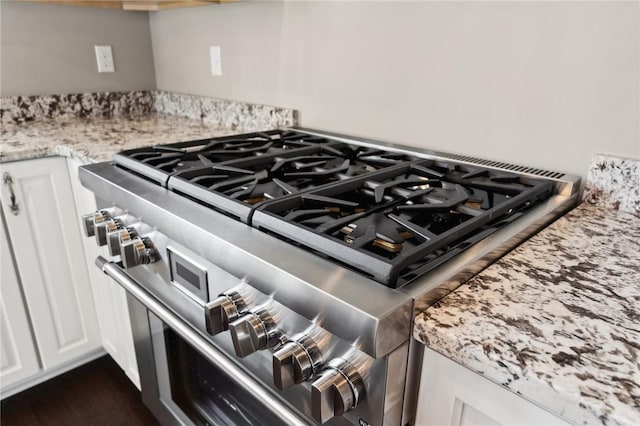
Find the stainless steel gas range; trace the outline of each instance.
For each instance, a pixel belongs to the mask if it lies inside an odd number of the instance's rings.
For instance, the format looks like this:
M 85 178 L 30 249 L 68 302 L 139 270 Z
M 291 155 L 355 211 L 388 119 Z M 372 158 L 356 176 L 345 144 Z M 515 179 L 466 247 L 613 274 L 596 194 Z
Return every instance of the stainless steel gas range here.
M 411 342 L 413 316 L 577 203 L 579 178 L 560 173 L 300 129 L 284 129 L 123 151 L 112 162 L 85 166 L 79 171 L 82 184 L 94 192 L 101 210 L 84 216 L 85 232 L 107 247 L 112 258 L 97 258 L 97 265 L 127 290 L 144 401 L 163 424 L 308 424 L 403 425 L 412 422 L 415 387 L 420 368 L 420 346 Z

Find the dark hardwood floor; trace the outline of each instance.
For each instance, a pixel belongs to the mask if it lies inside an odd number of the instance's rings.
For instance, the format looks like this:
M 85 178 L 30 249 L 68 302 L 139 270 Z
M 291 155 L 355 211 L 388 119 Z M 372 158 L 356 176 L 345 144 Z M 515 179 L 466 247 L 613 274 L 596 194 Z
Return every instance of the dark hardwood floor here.
M 144 405 L 139 392 L 110 357 L 105 356 L 81 367 L 2 401 L 0 413 L 0 425 L 5 426 L 36 426 L 45 425 L 49 426 L 98 425 L 157 425 L 158 423 Z

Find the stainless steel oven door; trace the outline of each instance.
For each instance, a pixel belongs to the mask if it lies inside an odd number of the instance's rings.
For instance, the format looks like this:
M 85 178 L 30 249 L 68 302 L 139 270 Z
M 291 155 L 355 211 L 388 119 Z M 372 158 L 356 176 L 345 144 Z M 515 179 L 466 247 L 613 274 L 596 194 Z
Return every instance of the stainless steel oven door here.
M 258 424 L 281 425 L 304 425 L 310 423 L 302 415 L 249 375 L 180 318 L 155 299 L 116 264 L 100 258 L 95 262 L 106 273 L 127 290 L 128 301 L 132 324 L 142 389 L 143 400 L 161 423 L 167 425 L 254 425 Z

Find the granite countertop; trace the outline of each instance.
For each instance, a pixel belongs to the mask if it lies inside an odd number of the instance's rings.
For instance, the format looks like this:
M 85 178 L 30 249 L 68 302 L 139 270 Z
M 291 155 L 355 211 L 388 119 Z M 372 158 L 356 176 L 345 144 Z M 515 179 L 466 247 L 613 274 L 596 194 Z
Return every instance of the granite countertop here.
M 240 132 L 227 128 L 212 127 L 194 119 L 163 114 L 149 114 L 145 115 L 109 118 L 73 118 L 62 120 L 39 121 L 19 124 L 4 124 L 0 136 L 0 161 L 9 161 L 60 155 L 79 159 L 85 163 L 107 161 L 111 159 L 115 153 L 125 149 L 129 149 L 157 144 L 176 142 L 225 135 Z
M 640 425 L 640 161 L 596 156 L 589 174 L 585 196 L 586 201 L 415 318 L 414 336 L 418 341 L 575 424 Z
M 132 92 L 112 92 L 38 96 L 0 97 L 0 162 L 59 155 L 76 158 L 85 163 L 107 161 L 118 151 L 157 144 L 169 143 L 292 126 L 296 124 L 296 112 L 291 109 L 160 91 L 136 91 Z

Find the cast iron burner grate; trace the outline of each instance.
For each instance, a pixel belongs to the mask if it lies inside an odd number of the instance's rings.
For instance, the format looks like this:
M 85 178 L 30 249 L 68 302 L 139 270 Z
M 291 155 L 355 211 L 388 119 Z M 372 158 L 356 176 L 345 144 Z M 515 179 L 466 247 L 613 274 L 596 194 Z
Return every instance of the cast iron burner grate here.
M 291 130 L 274 130 L 123 151 L 115 156 L 115 163 L 174 191 L 280 238 L 313 250 L 360 272 L 390 287 L 399 287 L 440 265 L 520 216 L 553 193 L 553 183 L 549 180 L 447 160 L 428 160 L 378 148 L 347 144 L 336 140 Z
M 258 208 L 253 217 L 254 226 L 318 251 L 358 270 L 391 287 L 397 287 L 436 267 L 447 259 L 495 231 L 498 227 L 519 216 L 526 210 L 552 194 L 553 187 L 550 182 L 477 167 L 448 162 L 425 160 L 420 162 L 360 177 L 272 202 Z
M 115 163 L 166 186 L 169 177 L 177 172 L 205 166 L 209 164 L 254 157 L 265 155 L 271 155 L 326 143 L 328 139 L 287 130 L 273 130 L 269 131 L 170 144 L 160 145 L 123 151 L 114 156 Z
M 214 163 L 205 159 L 200 159 L 205 166 L 177 172 L 171 176 L 168 184 L 169 188 L 212 206 L 245 222 L 249 222 L 253 209 L 266 202 L 345 180 L 357 176 L 371 173 L 386 168 L 417 160 L 404 154 L 391 153 L 380 150 L 337 143 L 328 143 L 308 148 L 293 150 L 278 155 L 266 155 L 242 160 Z

